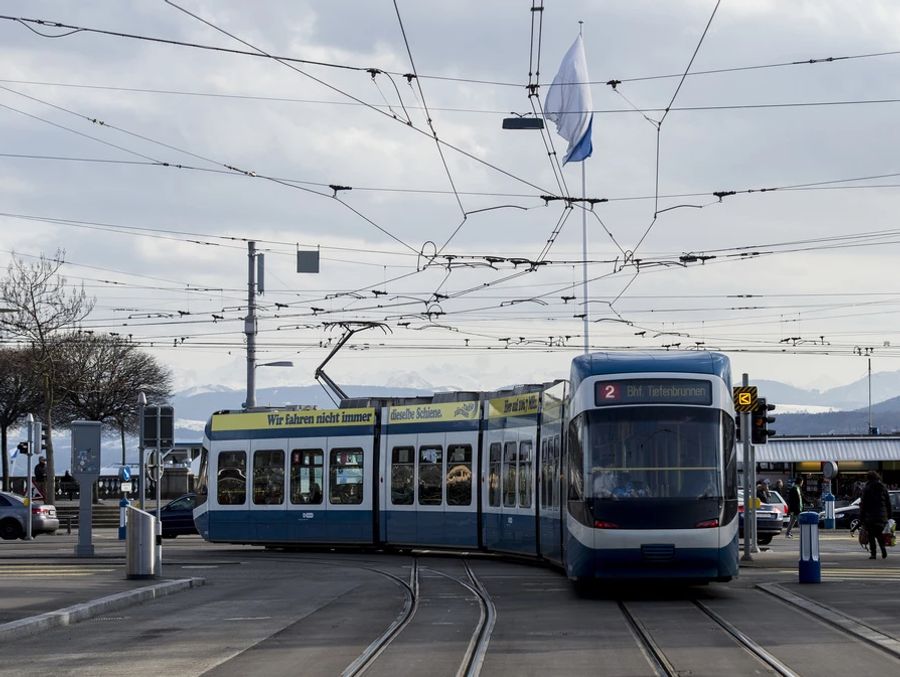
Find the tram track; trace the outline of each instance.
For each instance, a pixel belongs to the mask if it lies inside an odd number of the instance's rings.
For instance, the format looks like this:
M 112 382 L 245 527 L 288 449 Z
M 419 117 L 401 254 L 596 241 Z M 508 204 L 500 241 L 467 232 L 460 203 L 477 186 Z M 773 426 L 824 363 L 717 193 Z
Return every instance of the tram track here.
M 404 591 L 406 598 L 403 609 L 391 625 L 363 651 L 357 659 L 341 672 L 341 677 L 356 677 L 363 674 L 377 659 L 381 654 L 412 620 L 418 607 L 419 569 L 417 560 L 413 558 L 410 574 L 410 579 L 408 583 L 401 578 L 395 575 L 376 568 L 362 567 L 369 571 L 379 574 L 397 583 Z
M 631 609 L 626 602 L 620 600 L 616 603 L 638 642 L 642 652 L 656 675 L 660 677 L 674 677 L 691 671 L 676 668 L 676 662 L 671 659 L 647 625 Z M 726 633 L 736 645 L 775 674 L 785 677 L 799 677 L 796 673 L 756 642 L 699 600 L 693 599 L 689 602 Z

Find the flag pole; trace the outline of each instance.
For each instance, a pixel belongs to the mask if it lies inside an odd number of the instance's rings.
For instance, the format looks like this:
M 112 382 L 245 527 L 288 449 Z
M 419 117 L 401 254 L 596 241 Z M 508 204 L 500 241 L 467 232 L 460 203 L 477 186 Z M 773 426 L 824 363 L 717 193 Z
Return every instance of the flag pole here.
M 585 355 L 589 353 L 590 346 L 589 333 L 589 314 L 588 281 L 587 246 L 587 227 L 586 210 L 583 202 L 582 207 L 582 233 L 583 255 L 583 285 L 584 313 L 583 319 L 584 327 L 584 349 Z M 585 162 L 581 161 L 582 177 L 582 199 L 586 200 Z
M 588 273 L 587 256 L 587 226 L 586 211 L 584 206 L 587 202 L 582 202 L 582 234 L 583 256 L 583 298 L 584 302 L 583 313 L 584 337 L 584 351 L 587 355 L 590 350 L 589 325 Z M 581 165 L 582 173 L 582 201 L 586 200 L 586 175 L 585 164 L 587 163 L 582 160 Z M 579 20 L 579 35 L 583 37 L 583 20 Z

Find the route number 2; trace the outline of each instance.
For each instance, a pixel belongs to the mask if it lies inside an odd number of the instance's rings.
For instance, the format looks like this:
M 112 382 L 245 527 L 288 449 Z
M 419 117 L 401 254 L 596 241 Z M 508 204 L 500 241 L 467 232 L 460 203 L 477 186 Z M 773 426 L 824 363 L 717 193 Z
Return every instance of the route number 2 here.
M 619 387 L 615 384 L 603 384 L 601 387 L 601 395 L 602 399 L 607 400 L 615 400 L 619 398 Z

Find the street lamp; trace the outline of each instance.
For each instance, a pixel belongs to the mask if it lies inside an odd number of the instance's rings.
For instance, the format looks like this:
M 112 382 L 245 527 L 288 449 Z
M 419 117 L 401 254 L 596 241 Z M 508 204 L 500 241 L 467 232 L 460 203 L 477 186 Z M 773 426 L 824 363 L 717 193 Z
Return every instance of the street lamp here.
M 247 399 L 243 406 L 246 410 L 256 406 L 255 387 L 255 379 L 248 380 Z M 292 361 L 284 360 L 264 363 L 256 363 L 251 371 L 255 374 L 255 369 L 259 367 L 293 367 L 294 363 Z

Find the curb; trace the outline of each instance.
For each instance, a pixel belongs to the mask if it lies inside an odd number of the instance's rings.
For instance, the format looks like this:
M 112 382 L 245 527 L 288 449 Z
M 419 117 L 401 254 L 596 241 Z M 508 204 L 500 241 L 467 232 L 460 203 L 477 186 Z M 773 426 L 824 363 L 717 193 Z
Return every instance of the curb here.
M 206 580 L 202 578 L 188 578 L 168 581 L 149 586 L 121 592 L 39 615 L 10 622 L 0 625 L 0 642 L 25 636 L 53 628 L 70 625 L 104 613 L 165 596 L 187 589 L 204 585 Z
M 818 619 L 882 650 L 896 658 L 900 658 L 900 643 L 897 639 L 838 610 L 790 591 L 776 583 L 762 583 L 756 585 L 757 588 L 775 597 L 786 604 L 795 606 L 818 618 Z

